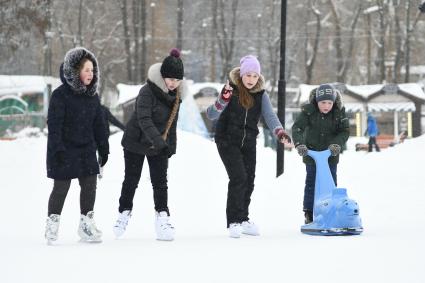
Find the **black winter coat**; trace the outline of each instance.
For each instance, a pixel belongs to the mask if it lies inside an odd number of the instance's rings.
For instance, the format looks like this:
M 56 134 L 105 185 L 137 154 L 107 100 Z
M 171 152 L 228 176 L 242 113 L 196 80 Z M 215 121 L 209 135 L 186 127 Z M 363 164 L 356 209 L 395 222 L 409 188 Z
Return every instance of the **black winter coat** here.
M 136 100 L 135 111 L 128 122 L 121 142 L 123 147 L 127 150 L 135 153 L 149 156 L 163 154 L 170 156 L 175 154 L 177 141 L 176 132 L 178 113 L 175 118 L 168 133 L 165 143 L 161 135 L 165 132 L 166 126 L 176 99 L 176 92 L 168 92 L 160 72 L 161 63 L 158 63 L 151 66 L 148 72 L 148 82 L 142 87 Z
M 96 87 L 96 83 L 89 85 L 85 91 L 79 93 L 74 83 L 66 78 L 62 69 L 67 69 L 69 74 L 71 68 L 77 68 L 78 63 L 83 57 L 87 57 L 97 66 L 96 58 L 85 49 L 74 49 L 67 53 L 64 64 L 61 67 L 61 79 L 63 84 L 54 90 L 50 101 L 47 120 L 48 130 L 47 153 L 47 177 L 54 179 L 70 179 L 94 175 L 99 173 L 99 167 L 96 155 L 96 150 L 104 154 L 109 154 L 109 146 L 106 134 L 106 129 L 103 118 L 99 97 L 92 88 Z M 58 151 L 63 157 L 63 162 L 59 162 L 57 155 Z M 97 76 L 97 70 L 94 75 Z
M 229 80 L 233 88 L 233 94 L 228 105 L 226 107 L 221 114 L 216 125 L 215 142 L 219 144 L 231 144 L 241 147 L 244 145 L 255 146 L 257 137 L 259 132 L 258 125 L 261 115 L 262 96 L 264 95 L 264 79 L 260 77 L 259 81 L 255 87 L 250 91 L 250 95 L 254 98 L 254 106 L 247 110 L 239 102 L 238 91 L 236 85 L 236 80 L 240 79 L 239 68 L 236 68 L 230 72 Z

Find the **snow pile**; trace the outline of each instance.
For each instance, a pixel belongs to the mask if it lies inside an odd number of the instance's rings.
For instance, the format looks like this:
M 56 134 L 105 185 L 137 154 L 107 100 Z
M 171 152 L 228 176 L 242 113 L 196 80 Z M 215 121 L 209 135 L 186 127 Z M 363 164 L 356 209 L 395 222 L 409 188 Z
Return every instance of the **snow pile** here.
M 31 138 L 36 137 L 47 136 L 47 128 L 42 129 L 35 127 L 27 127 L 18 132 L 13 134 L 14 137 L 17 138 Z

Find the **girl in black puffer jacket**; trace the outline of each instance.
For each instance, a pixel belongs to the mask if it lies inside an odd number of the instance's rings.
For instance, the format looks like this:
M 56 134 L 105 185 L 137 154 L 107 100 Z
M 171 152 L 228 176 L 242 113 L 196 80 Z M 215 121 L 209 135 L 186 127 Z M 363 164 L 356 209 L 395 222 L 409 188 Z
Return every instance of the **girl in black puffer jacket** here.
M 48 216 L 45 236 L 48 241 L 56 241 L 60 216 L 72 179 L 78 178 L 81 187 L 80 202 L 81 215 L 80 219 L 79 234 L 83 240 L 100 241 L 101 233 L 95 226 L 93 218 L 93 210 L 96 193 L 96 177 L 99 172 L 99 165 L 96 154 L 98 150 L 101 166 L 107 162 L 109 151 L 109 146 L 99 98 L 97 94 L 97 88 L 99 77 L 98 65 L 95 56 L 87 49 L 79 47 L 68 51 L 60 68 L 60 76 L 63 84 L 53 91 L 49 106 L 47 121 L 48 127 L 47 158 L 47 177 L 54 179 L 54 186 L 49 199 L 48 208 Z
M 148 161 L 151 180 L 153 186 L 156 215 L 156 231 L 158 240 L 174 240 L 174 228 L 169 222 L 167 173 L 168 165 L 168 160 L 176 151 L 176 129 L 181 90 L 180 86 L 183 78 L 184 72 L 183 64 L 180 58 L 180 53 L 177 49 L 173 49 L 168 57 L 161 63 L 154 64 L 149 68 L 147 83 L 142 87 L 136 100 L 135 111 L 126 126 L 122 141 L 122 145 L 124 149 L 125 167 L 125 176 L 119 201 L 119 217 L 113 228 L 114 233 L 118 237 L 124 233 L 132 212 L 134 194 L 139 182 L 145 157 Z

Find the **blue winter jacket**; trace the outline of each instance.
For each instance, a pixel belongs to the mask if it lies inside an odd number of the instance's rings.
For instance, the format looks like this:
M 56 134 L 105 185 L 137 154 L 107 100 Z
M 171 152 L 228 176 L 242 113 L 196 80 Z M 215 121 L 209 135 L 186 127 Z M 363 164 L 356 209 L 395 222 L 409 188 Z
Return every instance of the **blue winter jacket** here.
M 377 136 L 379 132 L 376 120 L 373 116 L 369 115 L 367 121 L 367 132 L 368 136 L 373 137 Z

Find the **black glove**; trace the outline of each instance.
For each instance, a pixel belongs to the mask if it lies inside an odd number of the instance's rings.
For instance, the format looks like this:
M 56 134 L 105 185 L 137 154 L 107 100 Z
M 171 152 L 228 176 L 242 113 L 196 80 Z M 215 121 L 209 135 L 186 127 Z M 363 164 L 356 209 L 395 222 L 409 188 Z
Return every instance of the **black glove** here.
M 55 159 L 57 164 L 61 165 L 65 163 L 65 152 L 63 151 L 58 151 L 54 156 Z
M 108 159 L 108 154 L 103 153 L 99 153 L 98 162 L 100 166 L 101 167 L 105 167 L 103 166 L 107 163 Z
M 297 146 L 296 145 L 296 149 L 299 155 L 303 157 L 306 156 L 307 156 L 308 149 L 306 145 L 302 144 L 301 144 Z
M 156 137 L 153 141 L 153 147 L 158 150 L 160 151 L 165 149 L 169 146 L 167 144 L 161 136 Z
M 341 149 L 340 145 L 336 144 L 331 144 L 331 146 L 330 144 L 328 148 L 331 152 L 332 157 L 333 156 L 337 156 L 339 153 L 340 155 Z

